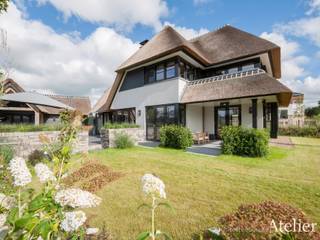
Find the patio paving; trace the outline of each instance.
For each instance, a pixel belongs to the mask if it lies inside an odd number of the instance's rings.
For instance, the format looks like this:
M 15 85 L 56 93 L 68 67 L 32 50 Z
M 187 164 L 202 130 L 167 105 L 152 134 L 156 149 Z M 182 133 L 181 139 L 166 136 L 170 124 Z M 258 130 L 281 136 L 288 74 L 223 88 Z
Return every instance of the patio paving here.
M 290 137 L 286 136 L 277 136 L 279 137 L 275 139 L 273 138 L 270 139 L 269 144 L 271 146 L 285 147 L 290 148 L 294 147 L 294 143 L 292 142 Z
M 98 150 L 102 149 L 101 142 L 101 140 L 100 136 L 89 136 L 89 148 L 90 152 L 92 150 Z
M 187 152 L 191 153 L 208 155 L 213 156 L 217 156 L 221 154 L 221 147 L 222 141 L 214 141 L 209 143 L 200 145 L 194 145 L 188 148 L 187 147 Z
M 186 149 L 187 153 L 201 154 L 213 156 L 217 156 L 221 154 L 221 141 L 215 141 L 206 144 L 196 145 L 194 145 Z M 148 141 L 144 142 L 139 142 L 138 145 L 140 146 L 154 148 L 159 146 L 160 142 L 154 141 Z

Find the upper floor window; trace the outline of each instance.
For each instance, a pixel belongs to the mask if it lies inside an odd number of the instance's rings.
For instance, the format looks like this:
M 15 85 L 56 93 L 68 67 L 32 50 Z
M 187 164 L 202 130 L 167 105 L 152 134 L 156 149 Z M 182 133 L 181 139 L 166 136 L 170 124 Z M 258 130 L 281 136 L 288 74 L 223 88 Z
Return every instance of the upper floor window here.
M 180 70 L 180 75 L 182 78 L 192 81 L 190 80 L 194 80 L 195 77 L 194 76 L 195 69 L 193 67 L 182 61 L 180 61 L 180 66 L 179 64 Z
M 145 69 L 145 84 L 152 83 L 157 81 L 161 81 L 163 80 L 172 78 L 177 77 L 177 67 L 176 65 L 177 61 L 173 60 L 168 60 L 170 61 L 158 63 L 160 64 L 150 66 Z
M 165 79 L 165 75 L 164 64 L 161 64 L 157 66 L 156 69 L 156 79 L 157 81 Z
M 166 64 L 166 78 L 172 78 L 176 76 L 176 71 L 175 62 L 170 62 Z
M 247 71 L 251 70 L 255 68 L 255 65 L 253 64 L 250 64 L 242 66 L 242 71 Z
M 154 82 L 155 80 L 155 71 L 154 67 L 147 69 L 146 72 L 146 81 L 150 83 Z

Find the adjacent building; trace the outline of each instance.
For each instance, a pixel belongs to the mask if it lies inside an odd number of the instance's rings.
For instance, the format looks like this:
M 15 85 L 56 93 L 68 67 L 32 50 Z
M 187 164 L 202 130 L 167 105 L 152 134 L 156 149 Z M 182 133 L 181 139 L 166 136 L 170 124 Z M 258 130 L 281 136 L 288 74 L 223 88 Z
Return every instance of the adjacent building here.
M 304 117 L 305 119 L 304 110 L 305 110 L 304 103 L 304 94 L 294 92 L 289 105 L 290 106 L 283 108 L 279 108 L 279 125 L 280 127 L 284 127 L 295 126 L 300 127 L 304 126 Z
M 194 132 L 207 132 L 211 138 L 219 138 L 222 127 L 228 125 L 258 128 L 268 128 L 272 137 L 277 137 L 278 125 L 278 107 L 288 107 L 293 92 L 280 81 L 281 75 L 280 47 L 271 42 L 228 25 L 219 29 L 190 40 L 187 40 L 171 27 L 167 26 L 150 40 L 142 42 L 139 50 L 118 67 L 116 79 L 96 110 L 102 124 L 106 122 L 128 122 L 139 124 L 145 131 L 147 140 L 158 140 L 160 127 L 165 124 L 181 124 L 186 126 Z
M 22 123 L 27 124 L 33 124 L 54 123 L 58 121 L 60 112 L 64 109 L 51 107 L 40 105 L 31 104 L 19 101 L 20 102 L 10 101 L 2 101 L 0 107 L 0 124 L 18 124 Z M 47 97 L 49 97 L 68 106 L 81 112 L 85 117 L 90 113 L 91 107 L 90 99 L 87 97 L 69 96 L 55 95 L 51 95 Z M 21 93 L 25 91 L 18 83 L 11 79 L 6 79 L 3 84 L 3 93 L 6 94 Z

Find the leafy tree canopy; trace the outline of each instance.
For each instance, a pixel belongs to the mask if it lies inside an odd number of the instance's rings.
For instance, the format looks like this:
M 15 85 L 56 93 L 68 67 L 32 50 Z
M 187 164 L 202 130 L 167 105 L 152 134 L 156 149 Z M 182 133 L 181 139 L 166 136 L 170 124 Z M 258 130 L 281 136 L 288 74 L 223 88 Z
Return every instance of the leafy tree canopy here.
M 0 0 L 0 13 L 7 10 L 8 6 L 8 4 L 10 0 Z
M 318 103 L 318 106 L 314 107 L 309 107 L 305 109 L 305 115 L 309 117 L 320 116 L 320 100 Z

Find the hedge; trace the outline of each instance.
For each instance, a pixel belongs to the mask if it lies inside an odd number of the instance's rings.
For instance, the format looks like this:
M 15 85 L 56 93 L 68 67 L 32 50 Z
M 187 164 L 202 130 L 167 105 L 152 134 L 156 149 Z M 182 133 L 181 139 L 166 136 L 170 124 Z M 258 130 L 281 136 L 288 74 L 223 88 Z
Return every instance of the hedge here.
M 193 144 L 193 139 L 191 131 L 187 128 L 180 125 L 165 125 L 160 128 L 160 142 L 161 146 L 166 147 L 168 147 L 178 149 L 185 149 Z
M 315 137 L 320 138 L 320 126 L 311 126 L 299 127 L 289 126 L 291 127 L 283 128 L 279 128 L 279 135 L 288 136 L 309 137 Z
M 139 128 L 139 125 L 130 123 L 106 123 L 103 127 L 103 128 L 108 129 L 114 129 L 129 128 Z
M 26 132 L 45 131 L 60 131 L 62 127 L 62 125 L 56 124 L 42 124 L 38 125 L 28 124 L 0 124 L 0 132 Z
M 258 129 L 229 126 L 225 126 L 221 132 L 221 136 L 223 141 L 222 148 L 222 152 L 225 154 L 229 154 L 243 156 L 255 157 L 259 157 L 266 156 L 269 150 L 269 134 L 265 129 L 258 130 Z

